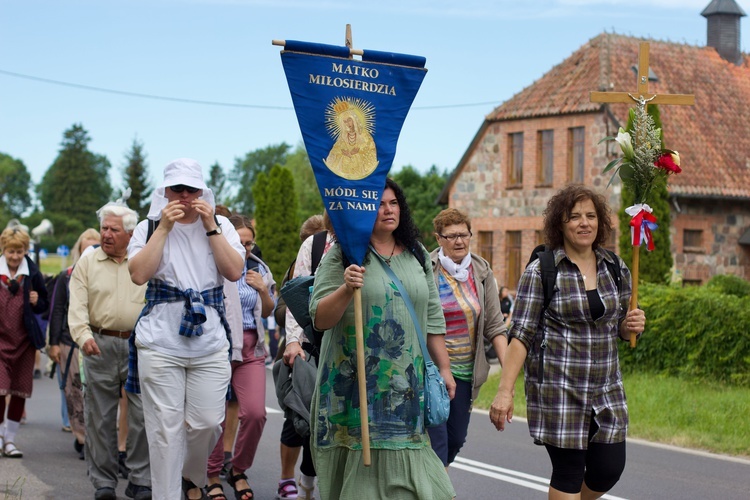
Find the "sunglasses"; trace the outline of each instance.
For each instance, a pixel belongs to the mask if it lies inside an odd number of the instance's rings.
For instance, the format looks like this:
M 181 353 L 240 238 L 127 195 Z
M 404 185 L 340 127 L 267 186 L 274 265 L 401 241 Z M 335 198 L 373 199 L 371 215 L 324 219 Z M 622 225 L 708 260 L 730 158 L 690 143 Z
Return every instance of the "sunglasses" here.
M 177 193 L 181 193 L 186 190 L 187 190 L 188 193 L 193 194 L 199 191 L 200 190 L 199 188 L 191 187 L 180 184 L 181 185 L 170 186 L 170 188 L 173 192 Z

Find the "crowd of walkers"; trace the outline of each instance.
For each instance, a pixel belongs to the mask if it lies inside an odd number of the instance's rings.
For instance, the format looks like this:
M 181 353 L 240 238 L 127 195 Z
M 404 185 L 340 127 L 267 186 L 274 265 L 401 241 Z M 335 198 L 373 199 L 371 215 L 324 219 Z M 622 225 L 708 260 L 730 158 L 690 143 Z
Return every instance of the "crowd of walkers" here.
M 403 189 L 387 178 L 363 265 L 348 263 L 327 214 L 311 217 L 301 227 L 299 253 L 278 286 L 256 243 L 256 229 L 249 217 L 217 205 L 198 162 L 184 158 L 168 163 L 144 221 L 121 200 L 108 203 L 97 212 L 100 228 L 83 231 L 73 248 L 73 264 L 58 275 L 50 289 L 29 252 L 30 236 L 22 226 L 7 227 L 0 236 L 0 455 L 11 460 L 23 457 L 20 427 L 26 401 L 32 394 L 36 351 L 45 345 L 42 316 L 48 317 L 47 354 L 55 364 L 74 445 L 86 465 L 95 500 L 114 500 L 119 477 L 127 480 L 126 496 L 137 499 L 255 499 L 249 475 L 266 421 L 267 340 L 277 351 L 273 375 L 285 418 L 280 440 L 278 499 L 449 499 L 457 497 L 447 471 L 466 441 L 473 404 L 490 371 L 487 353 L 492 351 L 504 370 L 490 413 L 491 423 L 500 431 L 512 418 L 515 380 L 524 367 L 530 433 L 537 444 L 545 445 L 553 467 L 549 498 L 598 498 L 615 485 L 624 467 L 628 413 L 617 360 L 617 340 L 642 333 L 646 319 L 640 308 L 629 311 L 630 273 L 620 258 L 603 248 L 613 227 L 604 198 L 584 186 L 569 185 L 551 199 L 545 213 L 543 233 L 556 270 L 555 295 L 546 298 L 544 259 L 532 259 L 517 285 L 499 287 L 488 261 L 472 251 L 472 223 L 468 215 L 452 207 L 438 212 L 433 221 L 437 248 L 429 254 L 421 242 Z M 435 361 L 451 397 L 449 420 L 429 428 L 424 417 L 424 355 Z M 283 284 L 314 274 L 305 321 L 279 298 Z M 354 294 L 361 294 L 365 342 L 367 402 L 359 400 Z M 371 464 L 364 465 L 362 412 L 367 412 Z M 308 402 L 300 412 L 282 403 L 290 392 Z

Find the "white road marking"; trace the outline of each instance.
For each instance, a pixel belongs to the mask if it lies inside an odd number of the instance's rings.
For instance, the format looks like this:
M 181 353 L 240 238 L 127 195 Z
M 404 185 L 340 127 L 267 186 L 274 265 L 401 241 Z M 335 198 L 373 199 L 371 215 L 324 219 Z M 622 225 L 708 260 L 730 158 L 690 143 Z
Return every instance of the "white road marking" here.
M 548 479 L 488 464 L 481 462 L 460 457 L 456 457 L 455 461 L 449 467 L 458 469 L 525 487 L 531 489 L 543 492 L 548 492 L 549 483 Z M 611 500 L 626 500 L 623 498 L 610 495 L 605 495 L 600 498 Z

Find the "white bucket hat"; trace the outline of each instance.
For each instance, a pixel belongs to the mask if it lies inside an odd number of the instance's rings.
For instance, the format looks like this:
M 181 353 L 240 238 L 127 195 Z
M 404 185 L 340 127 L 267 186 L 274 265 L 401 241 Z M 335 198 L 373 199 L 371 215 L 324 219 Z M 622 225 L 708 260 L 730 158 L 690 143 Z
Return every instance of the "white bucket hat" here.
M 160 220 L 163 208 L 167 205 L 168 201 L 165 195 L 165 188 L 170 186 L 181 185 L 201 189 L 202 193 L 199 199 L 205 200 L 215 209 L 215 202 L 213 193 L 204 182 L 201 165 L 195 160 L 187 158 L 179 158 L 168 163 L 164 169 L 164 179 L 160 186 L 153 191 L 150 209 L 147 218 L 154 220 Z

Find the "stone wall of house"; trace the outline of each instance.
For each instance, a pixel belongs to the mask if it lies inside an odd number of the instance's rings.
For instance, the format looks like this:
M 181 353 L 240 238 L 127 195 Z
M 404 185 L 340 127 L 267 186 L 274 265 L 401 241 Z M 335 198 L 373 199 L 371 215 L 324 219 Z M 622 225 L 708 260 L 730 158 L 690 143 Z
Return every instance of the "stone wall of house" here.
M 750 217 L 747 202 L 734 202 L 723 200 L 677 198 L 673 205 L 672 248 L 677 272 L 684 283 L 702 284 L 716 274 L 729 274 L 739 276 L 745 279 L 750 279 L 750 248 L 739 245 L 738 240 L 750 225 Z M 686 246 L 685 235 L 686 230 L 701 231 L 700 245 Z

